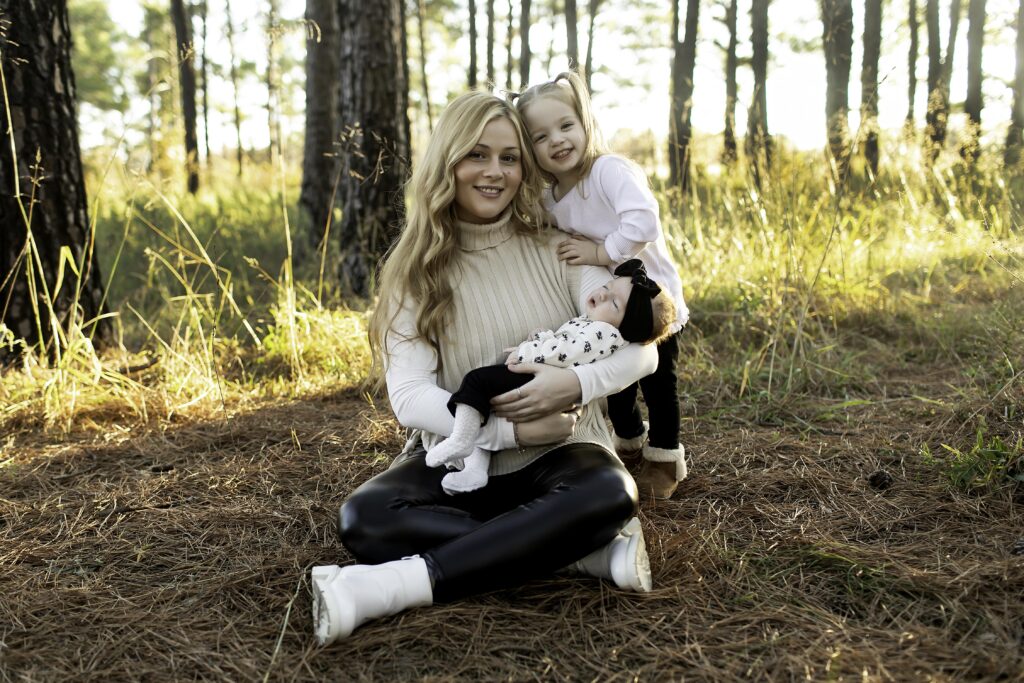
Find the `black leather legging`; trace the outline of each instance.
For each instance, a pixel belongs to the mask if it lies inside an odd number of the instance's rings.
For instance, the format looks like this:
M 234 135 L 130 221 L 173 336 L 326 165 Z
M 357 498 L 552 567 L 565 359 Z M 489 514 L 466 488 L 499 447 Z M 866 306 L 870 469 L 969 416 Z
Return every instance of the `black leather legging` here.
M 618 459 L 595 444 L 568 444 L 551 451 L 524 468 L 508 475 L 492 476 L 485 487 L 472 492 L 448 496 L 439 484 L 447 469 L 426 467 L 422 449 L 404 455 L 389 469 L 359 486 L 342 505 L 339 514 L 339 534 L 343 544 L 360 563 L 376 564 L 418 554 L 424 558 L 434 581 L 434 601 L 445 601 L 509 585 L 554 572 L 607 543 L 637 510 L 637 487 Z

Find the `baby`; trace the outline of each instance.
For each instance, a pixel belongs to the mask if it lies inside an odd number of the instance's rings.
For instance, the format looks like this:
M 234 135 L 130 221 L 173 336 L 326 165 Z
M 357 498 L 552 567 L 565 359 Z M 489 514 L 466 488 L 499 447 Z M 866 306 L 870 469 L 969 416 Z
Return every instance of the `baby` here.
M 616 278 L 587 297 L 585 314 L 570 320 L 554 331 L 538 330 L 509 354 L 506 363 L 474 369 L 465 376 L 459 389 L 452 396 L 447 406 L 455 418 L 452 434 L 429 451 L 425 462 L 432 467 L 463 464 L 461 471 L 453 471 L 443 478 L 442 487 L 449 494 L 472 491 L 487 484 L 490 453 L 475 445 L 481 425 L 490 417 L 490 398 L 522 386 L 534 378 L 532 374 L 511 372 L 506 365 L 524 362 L 543 363 L 560 367 L 570 367 L 591 363 L 609 356 L 630 342 L 645 344 L 656 343 L 667 335 L 675 314 L 675 304 L 669 295 L 647 276 L 643 263 L 638 259 L 630 259 L 615 269 Z

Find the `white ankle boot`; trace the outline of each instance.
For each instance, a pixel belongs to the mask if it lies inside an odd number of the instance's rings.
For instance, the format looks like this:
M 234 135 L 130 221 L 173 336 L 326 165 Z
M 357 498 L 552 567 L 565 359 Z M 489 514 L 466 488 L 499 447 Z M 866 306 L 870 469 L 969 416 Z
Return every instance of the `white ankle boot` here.
M 571 568 L 580 573 L 612 581 L 620 588 L 640 592 L 649 592 L 652 588 L 652 579 L 649 560 L 639 518 L 633 517 L 612 541 L 573 564 Z
M 353 630 L 366 621 L 394 614 L 413 607 L 432 605 L 432 587 L 425 561 L 417 556 L 378 565 L 358 565 L 339 567 L 334 565 L 315 567 L 311 570 L 314 630 L 319 644 L 326 645 L 349 636 Z

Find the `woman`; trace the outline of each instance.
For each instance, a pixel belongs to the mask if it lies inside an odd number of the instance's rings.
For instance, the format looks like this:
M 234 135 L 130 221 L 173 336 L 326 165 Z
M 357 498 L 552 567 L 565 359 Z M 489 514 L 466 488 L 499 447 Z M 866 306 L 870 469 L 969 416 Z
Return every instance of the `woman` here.
M 559 262 L 554 245 L 565 238 L 543 228 L 540 214 L 541 180 L 517 114 L 504 100 L 484 92 L 470 92 L 454 100 L 443 113 L 413 177 L 407 225 L 384 265 L 380 281 L 381 301 L 372 318 L 370 336 L 376 364 L 384 367 L 390 402 L 399 422 L 415 432 L 390 469 L 360 486 L 340 508 L 339 531 L 343 544 L 361 564 L 347 567 L 325 566 L 312 569 L 314 626 L 321 645 L 348 636 L 361 622 L 407 609 L 523 582 L 575 563 L 578 568 L 636 590 L 650 589 L 650 575 L 640 525 L 633 519 L 637 502 L 636 486 L 616 456 L 597 402 L 653 371 L 658 359 L 651 345 L 630 345 L 602 362 L 571 369 L 525 363 L 515 369 L 536 376 L 526 386 L 493 399 L 494 417 L 481 430 L 476 444 L 492 452 L 489 485 L 477 491 L 448 496 L 440 485 L 446 469 L 426 467 L 424 451 L 451 433 L 453 418 L 445 404 L 468 370 L 504 359 L 503 350 L 538 328 L 552 329 L 580 313 L 588 295 L 611 279 L 606 269 Z

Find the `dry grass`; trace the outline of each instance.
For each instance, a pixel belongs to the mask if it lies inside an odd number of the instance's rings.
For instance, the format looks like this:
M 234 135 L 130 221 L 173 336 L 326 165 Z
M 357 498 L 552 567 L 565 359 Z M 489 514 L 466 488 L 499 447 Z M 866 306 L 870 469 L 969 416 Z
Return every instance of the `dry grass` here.
M 821 401 L 788 401 L 783 424 L 746 418 L 742 412 L 687 419 L 685 441 L 694 460 L 693 474 L 671 501 L 643 506 L 642 515 L 652 555 L 657 590 L 647 595 L 628 594 L 591 578 L 561 577 L 374 622 L 336 647 L 317 649 L 311 634 L 308 571 L 313 564 L 352 561 L 334 537 L 334 512 L 348 491 L 385 466 L 403 439 L 385 406 L 373 408 L 353 390 L 234 411 L 224 420 L 189 423 L 140 435 L 80 433 L 53 445 L 23 433 L 8 449 L 0 481 L 0 681 L 93 680 L 613 680 L 1020 680 L 1024 669 L 1024 555 L 1013 553 L 1024 534 L 1022 486 L 1004 483 L 973 494 L 952 488 L 940 464 L 920 457 L 920 444 L 970 440 L 963 418 L 980 408 L 992 432 L 1012 436 L 1021 418 L 1002 420 L 1000 404 L 962 404 L 962 368 L 934 362 L 893 368 L 870 388 L 872 402 L 844 409 L 842 419 L 822 417 Z M 1005 401 L 1024 404 L 1024 392 L 1014 385 Z

